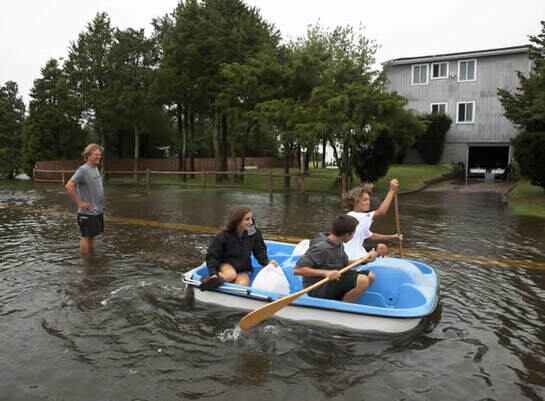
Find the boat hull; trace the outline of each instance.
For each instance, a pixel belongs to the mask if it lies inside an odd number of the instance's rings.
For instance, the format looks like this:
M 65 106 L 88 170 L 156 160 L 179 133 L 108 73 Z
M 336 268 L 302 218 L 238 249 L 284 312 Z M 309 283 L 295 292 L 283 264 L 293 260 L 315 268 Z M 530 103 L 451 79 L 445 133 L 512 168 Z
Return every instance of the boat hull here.
M 439 300 L 439 277 L 431 267 L 421 262 L 406 259 L 388 258 L 380 258 L 364 267 L 375 273 L 376 280 L 355 303 L 351 303 L 314 297 L 304 294 L 277 312 L 276 317 L 322 326 L 331 326 L 368 332 L 389 333 L 403 333 L 415 328 L 434 311 Z M 254 310 L 283 296 L 297 292 L 303 288 L 301 277 L 293 275 L 293 268 L 300 255 L 294 245 L 275 241 L 266 241 L 270 257 L 278 261 L 289 285 L 283 294 L 271 289 L 260 288 L 255 277 L 260 268 L 253 259 L 254 271 L 251 277 L 252 286 L 243 286 L 227 283 L 213 290 L 200 291 L 201 278 L 208 276 L 208 270 L 205 263 L 184 274 L 183 280 L 186 285 L 195 288 L 195 299 L 200 302 L 210 303 L 248 311 Z
M 380 333 L 399 334 L 413 330 L 420 324 L 425 317 L 409 318 L 393 318 L 355 313 L 335 311 L 295 305 L 291 304 L 283 308 L 273 316 L 276 317 L 316 326 L 327 327 L 333 327 L 373 333 L 373 332 Z M 245 298 L 247 297 L 216 291 L 202 291 L 195 289 L 194 294 L 197 301 L 205 303 L 220 305 L 225 307 L 251 311 L 263 306 L 267 301 Z

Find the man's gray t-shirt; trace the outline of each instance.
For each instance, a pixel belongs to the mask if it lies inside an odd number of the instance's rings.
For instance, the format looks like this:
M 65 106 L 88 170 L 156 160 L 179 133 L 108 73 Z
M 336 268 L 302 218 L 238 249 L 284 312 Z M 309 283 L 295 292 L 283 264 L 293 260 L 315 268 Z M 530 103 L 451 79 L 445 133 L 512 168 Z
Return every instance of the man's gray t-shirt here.
M 309 267 L 318 269 L 333 270 L 338 270 L 348 265 L 349 261 L 347 254 L 345 253 L 343 243 L 337 244 L 331 241 L 326 234 L 321 234 L 310 241 L 309 249 L 306 252 L 296 263 L 296 268 Z M 303 279 L 303 284 L 305 288 L 323 279 L 323 277 L 305 277 Z
M 92 166 L 87 163 L 79 167 L 71 178 L 77 185 L 77 191 L 78 195 L 82 201 L 90 203 L 92 206 L 91 210 L 79 208 L 77 213 L 89 215 L 98 215 L 103 213 L 103 195 L 104 195 L 102 178 L 98 169 L 96 166 Z

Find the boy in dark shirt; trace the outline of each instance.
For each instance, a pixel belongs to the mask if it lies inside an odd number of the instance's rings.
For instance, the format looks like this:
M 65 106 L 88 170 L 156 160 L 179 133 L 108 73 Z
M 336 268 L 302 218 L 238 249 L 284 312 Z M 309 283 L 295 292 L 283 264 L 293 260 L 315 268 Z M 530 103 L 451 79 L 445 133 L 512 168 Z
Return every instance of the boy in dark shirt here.
M 343 245 L 353 237 L 358 222 L 354 217 L 344 214 L 338 216 L 333 220 L 330 234 L 320 234 L 310 242 L 310 247 L 298 261 L 294 270 L 294 274 L 303 276 L 303 284 L 305 288 L 321 280 L 325 277 L 330 277 L 331 281 L 311 291 L 308 295 L 316 297 L 339 300 L 347 302 L 355 302 L 359 297 L 369 286 L 368 270 L 358 272 L 351 270 L 340 276 L 338 270 L 354 261 L 349 261 Z M 375 260 L 376 252 L 372 249 L 368 261 Z

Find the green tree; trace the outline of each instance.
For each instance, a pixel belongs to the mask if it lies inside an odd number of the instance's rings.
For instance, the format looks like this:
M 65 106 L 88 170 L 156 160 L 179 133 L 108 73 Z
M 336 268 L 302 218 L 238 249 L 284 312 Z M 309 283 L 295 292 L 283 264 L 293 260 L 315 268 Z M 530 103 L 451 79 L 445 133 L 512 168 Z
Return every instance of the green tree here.
M 373 69 L 376 44 L 365 37 L 361 31 L 357 31 L 350 27 L 337 27 L 331 32 L 322 33 L 326 43 L 324 76 L 321 83 L 314 88 L 310 100 L 316 115 L 316 131 L 325 133 L 332 148 L 341 176 L 341 185 L 343 192 L 347 189 L 355 167 L 364 165 L 355 163 L 356 159 L 379 154 L 380 160 L 370 160 L 371 163 L 380 163 L 393 161 L 401 149 L 414 142 L 414 137 L 419 134 L 420 126 L 413 115 L 403 109 L 407 101 L 396 94 L 391 94 L 386 91 L 384 74 Z M 363 168 L 356 172 L 361 180 L 375 180 L 377 175 L 368 176 L 369 169 Z M 384 155 L 385 151 L 392 152 L 387 159 Z M 389 137 L 393 142 L 393 146 L 385 146 L 390 144 Z
M 315 151 L 320 141 L 323 145 L 323 153 L 325 158 L 325 144 L 327 140 L 326 130 L 322 124 L 316 122 L 316 116 L 319 112 L 319 107 L 312 99 L 313 91 L 325 82 L 328 63 L 331 56 L 327 33 L 318 25 L 310 26 L 305 37 L 299 38 L 289 45 L 289 54 L 290 80 L 288 90 L 288 95 L 295 100 L 293 113 L 296 120 L 295 124 L 296 140 L 295 146 L 298 153 L 298 161 L 301 172 L 307 173 L 310 154 Z
M 521 173 L 530 179 L 533 183 L 542 186 L 545 190 L 545 182 L 543 175 L 545 160 L 545 153 L 543 149 L 543 138 L 545 131 L 545 21 L 541 21 L 542 28 L 541 33 L 535 36 L 530 36 L 529 56 L 532 62 L 532 69 L 527 77 L 518 71 L 520 87 L 516 92 L 512 93 L 504 89 L 498 89 L 498 95 L 505 112 L 505 116 L 523 131 L 513 142 L 515 149 L 514 155 L 521 169 Z M 525 147 L 539 144 L 540 147 L 532 149 Z
M 530 36 L 530 43 L 529 56 L 532 62 L 532 68 L 528 77 L 518 71 L 518 76 L 520 83 L 520 87 L 516 92 L 512 93 L 504 89 L 498 89 L 498 95 L 503 107 L 505 111 L 505 116 L 512 121 L 515 125 L 523 130 L 530 132 L 545 131 L 545 21 L 541 21 L 542 29 L 541 33 L 535 36 Z
M 254 155 L 261 153 L 276 154 L 277 142 L 273 135 L 265 135 L 270 132 L 260 127 L 260 114 L 256 109 L 258 104 L 274 99 L 282 94 L 282 84 L 283 74 L 276 49 L 271 49 L 260 53 L 248 58 L 244 64 L 234 63 L 224 65 L 221 70 L 223 81 L 218 97 L 218 103 L 225 114 L 232 129 L 230 137 L 230 148 L 234 163 L 236 154 L 241 156 L 240 172 L 244 170 L 245 156 L 250 153 Z M 252 137 L 259 134 L 259 140 Z M 259 143 L 259 148 L 254 147 Z M 250 144 L 254 144 L 253 149 Z
M 178 152 L 181 169 L 185 171 L 187 156 L 196 154 L 195 139 L 195 120 L 200 120 L 199 115 L 206 116 L 207 112 L 205 96 L 200 78 L 202 73 L 203 60 L 198 55 L 199 43 L 203 40 L 201 27 L 202 19 L 202 6 L 195 0 L 186 0 L 179 3 L 173 13 L 162 18 L 154 20 L 155 31 L 154 36 L 160 50 L 161 58 L 154 85 L 154 92 L 158 102 L 166 106 L 170 113 L 175 119 L 177 132 Z
M 533 185 L 541 186 L 545 191 L 545 159 L 544 155 L 545 145 L 545 132 L 529 132 L 525 131 L 518 135 L 513 142 L 514 148 L 514 156 L 518 163 L 522 173 L 527 177 L 528 177 Z
M 109 109 L 109 95 L 108 91 L 112 78 L 112 71 L 110 63 L 110 50 L 114 41 L 114 30 L 111 25 L 109 16 L 105 13 L 98 13 L 92 22 L 88 24 L 86 30 L 80 33 L 76 42 L 72 42 L 69 48 L 68 60 L 65 65 L 65 70 L 81 111 L 81 123 L 91 126 L 101 145 L 106 146 L 108 134 L 108 123 L 112 115 Z
M 26 172 L 31 172 L 34 164 L 37 160 L 46 160 L 78 158 L 85 141 L 85 134 L 79 123 L 79 111 L 77 103 L 71 93 L 67 78 L 57 60 L 51 58 L 41 70 L 41 77 L 35 80 L 30 95 L 29 114 L 24 125 L 23 164 Z
M 263 20 L 257 8 L 248 6 L 241 0 L 205 0 L 203 4 L 204 17 L 207 29 L 206 36 L 201 43 L 207 48 L 211 50 L 205 67 L 208 77 L 212 79 L 205 83 L 206 90 L 209 95 L 209 103 L 215 115 L 214 121 L 216 121 L 215 150 L 218 170 L 227 170 L 227 163 L 230 129 L 227 117 L 218 99 L 222 84 L 221 68 L 224 64 L 239 63 L 244 63 L 246 59 L 258 53 L 263 50 L 276 47 L 279 41 L 279 35 L 272 25 Z
M 325 138 L 326 129 L 316 118 L 319 111 L 316 103 L 312 102 L 313 90 L 324 82 L 324 72 L 329 55 L 329 49 L 327 43 L 327 36 L 320 26 L 309 27 L 305 36 L 292 41 L 285 47 L 279 48 L 276 66 L 276 79 L 273 87 L 274 98 L 260 103 L 256 109 L 258 113 L 268 124 L 279 140 L 284 158 L 284 173 L 288 174 L 293 160 L 296 156 L 302 173 L 308 169 L 308 156 L 316 147 L 317 143 Z M 284 179 L 284 186 L 289 188 L 289 176 Z
M 188 0 L 180 3 L 172 16 L 156 21 L 156 25 L 164 54 L 158 77 L 158 87 L 165 88 L 164 104 L 174 109 L 181 137 L 181 159 L 185 160 L 188 147 L 186 143 L 189 137 L 191 143 L 191 121 L 207 119 L 213 130 L 213 147 L 216 160 L 216 170 L 226 171 L 231 129 L 228 117 L 219 98 L 225 78 L 222 74 L 222 67 L 232 63 L 244 64 L 247 59 L 265 49 L 275 47 L 279 37 L 272 27 L 262 19 L 256 8 L 250 8 L 240 0 L 207 0 L 200 2 Z
M 375 129 L 367 140 L 359 142 L 355 147 L 355 153 L 359 156 L 354 159 L 355 170 L 361 181 L 368 182 L 375 182 L 386 174 L 390 165 L 394 159 L 396 145 L 391 131 L 386 127 L 382 127 L 378 129 Z
M 0 174 L 6 175 L 10 178 L 14 177 L 20 165 L 20 161 L 22 142 L 22 126 L 24 121 L 25 109 L 23 101 L 18 92 L 18 85 L 12 81 L 7 81 L 4 86 L 0 87 Z
M 137 30 L 130 28 L 123 31 L 115 29 L 114 40 L 109 53 L 109 57 L 111 69 L 111 82 L 107 89 L 107 99 L 108 109 L 114 112 L 111 117 L 111 124 L 115 126 L 118 133 L 129 132 L 132 139 L 134 162 L 134 169 L 138 170 L 138 162 L 141 151 L 141 135 L 150 135 L 154 130 L 153 124 L 162 113 L 152 94 L 152 86 L 154 79 L 154 69 L 158 61 L 154 41 L 146 38 L 143 29 Z M 121 140 L 121 144 L 125 142 Z

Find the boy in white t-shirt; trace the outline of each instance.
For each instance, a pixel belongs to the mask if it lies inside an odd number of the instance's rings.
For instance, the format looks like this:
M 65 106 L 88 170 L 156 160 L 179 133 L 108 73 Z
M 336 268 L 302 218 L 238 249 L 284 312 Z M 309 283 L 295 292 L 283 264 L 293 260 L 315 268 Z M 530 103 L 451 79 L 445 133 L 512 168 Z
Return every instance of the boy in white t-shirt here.
M 358 259 L 367 255 L 367 251 L 364 247 L 364 241 L 369 238 L 376 241 L 402 240 L 402 234 L 398 233 L 386 235 L 371 232 L 370 227 L 375 219 L 386 214 L 398 190 L 399 184 L 397 179 L 390 180 L 390 188 L 384 200 L 376 211 L 371 211 L 371 202 L 372 184 L 364 184 L 353 189 L 343 195 L 343 200 L 350 211 L 347 214 L 355 217 L 358 221 L 355 234 L 351 240 L 345 244 L 345 251 L 348 255 L 350 260 Z M 388 251 L 388 247 L 382 243 L 377 244 L 376 252 L 380 256 L 384 256 Z

